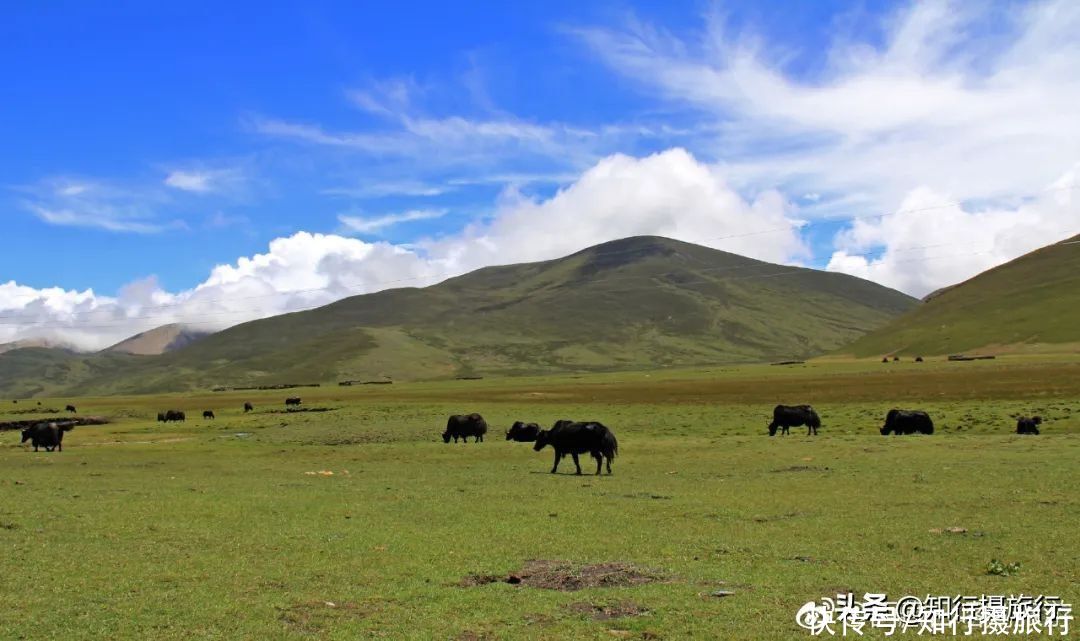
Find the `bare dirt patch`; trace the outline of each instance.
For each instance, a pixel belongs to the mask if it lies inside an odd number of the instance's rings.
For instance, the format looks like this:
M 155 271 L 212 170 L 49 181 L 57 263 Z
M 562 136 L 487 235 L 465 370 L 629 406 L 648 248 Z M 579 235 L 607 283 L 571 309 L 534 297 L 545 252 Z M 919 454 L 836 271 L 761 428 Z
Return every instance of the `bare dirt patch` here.
M 781 468 L 770 470 L 774 473 L 795 472 L 819 472 L 830 471 L 829 467 L 797 465 L 798 466 L 792 466 L 785 468 Z
M 352 602 L 341 602 L 310 600 L 279 608 L 280 613 L 279 618 L 289 629 L 304 634 L 314 634 L 322 632 L 336 623 L 350 619 L 360 619 L 369 615 L 370 611 L 359 604 Z
M 575 603 L 568 606 L 569 611 L 579 614 L 588 616 L 596 621 L 601 621 L 631 617 L 647 616 L 651 611 L 633 602 L 626 601 L 613 604 L 600 605 L 583 602 Z
M 7 413 L 14 415 L 33 414 L 58 414 L 62 411 L 60 409 L 35 407 L 36 408 L 32 408 L 12 411 Z
M 789 512 L 781 515 L 761 516 L 756 516 L 751 519 L 757 523 L 765 523 L 786 520 L 795 518 L 805 515 L 801 512 L 799 512 Z
M 267 410 L 259 413 L 280 414 L 287 414 L 311 412 L 324 412 L 335 411 L 340 408 L 332 407 L 305 407 L 301 408 L 295 408 L 279 409 Z
M 637 567 L 627 563 L 615 562 L 582 565 L 560 560 L 528 560 L 520 570 L 505 576 L 482 574 L 472 574 L 465 577 L 457 584 L 462 587 L 473 587 L 498 582 L 537 588 L 565 591 L 575 591 L 588 588 L 626 587 L 646 584 L 665 580 L 665 576 L 658 572 Z
M 41 423 L 56 423 L 62 426 L 102 425 L 110 422 L 107 418 L 98 416 L 73 417 L 67 416 L 61 416 L 57 417 L 51 417 L 23 420 L 0 422 L 0 431 L 21 430 L 31 427 Z
M 461 633 L 456 637 L 456 641 L 485 641 L 494 638 L 489 632 L 466 630 Z

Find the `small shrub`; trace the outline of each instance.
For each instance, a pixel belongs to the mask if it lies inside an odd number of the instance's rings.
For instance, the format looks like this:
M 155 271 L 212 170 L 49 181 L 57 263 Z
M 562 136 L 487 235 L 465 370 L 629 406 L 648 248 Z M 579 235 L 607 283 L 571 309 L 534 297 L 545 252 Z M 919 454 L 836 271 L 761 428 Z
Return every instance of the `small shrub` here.
M 1006 564 L 996 559 L 990 561 L 987 567 L 987 574 L 999 576 L 1009 576 L 1018 573 L 1020 569 L 1020 562 L 1014 562 Z

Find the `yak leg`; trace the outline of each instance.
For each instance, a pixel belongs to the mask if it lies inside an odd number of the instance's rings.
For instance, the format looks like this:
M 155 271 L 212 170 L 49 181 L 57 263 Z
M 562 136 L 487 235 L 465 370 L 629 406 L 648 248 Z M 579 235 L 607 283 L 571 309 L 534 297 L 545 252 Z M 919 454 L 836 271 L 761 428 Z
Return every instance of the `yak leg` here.
M 612 475 L 611 464 L 612 457 L 610 455 L 606 457 L 606 466 L 608 474 L 608 475 Z
M 560 460 L 561 462 L 562 454 L 556 450 L 554 457 L 554 462 L 552 470 L 551 468 L 551 473 L 554 474 L 556 473 Z
M 595 458 L 597 466 L 595 475 L 600 475 L 602 470 L 602 466 L 603 458 L 602 454 L 599 452 L 593 452 L 592 454 L 593 458 Z
M 572 455 L 573 460 L 576 467 L 576 474 L 580 475 L 582 474 L 579 461 L 579 457 L 577 452 L 573 452 Z

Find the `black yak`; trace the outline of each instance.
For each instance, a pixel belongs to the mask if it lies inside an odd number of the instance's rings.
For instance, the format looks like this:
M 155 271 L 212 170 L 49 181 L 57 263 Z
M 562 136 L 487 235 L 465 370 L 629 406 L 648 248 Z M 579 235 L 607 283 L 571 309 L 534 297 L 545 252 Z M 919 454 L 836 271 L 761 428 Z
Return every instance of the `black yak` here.
M 299 406 L 302 402 L 300 397 L 289 397 L 285 399 L 285 406 Z
M 74 427 L 73 423 L 67 423 L 59 424 L 54 422 L 52 423 L 40 423 L 22 431 L 22 443 L 31 440 L 36 453 L 39 447 L 44 447 L 46 451 L 50 452 L 54 450 L 62 451 L 62 442 L 64 432 L 69 431 Z
M 252 404 L 253 403 L 247 402 L 244 403 L 244 408 L 243 408 L 245 413 L 252 411 L 253 411 L 254 408 Z
M 578 455 L 588 452 L 597 462 L 597 476 L 601 473 L 602 465 L 605 461 L 608 474 L 612 474 L 611 462 L 617 455 L 618 443 L 612 431 L 602 424 L 594 421 L 582 422 L 574 422 L 560 419 L 550 430 L 540 430 L 533 449 L 538 452 L 550 444 L 555 451 L 554 462 L 551 473 L 556 473 L 560 461 L 567 453 L 572 456 L 576 469 L 576 474 L 581 475 L 581 471 Z
M 467 442 L 467 438 L 471 436 L 475 438 L 475 442 L 482 442 L 484 434 L 487 432 L 487 423 L 479 413 L 473 413 L 468 415 L 451 415 L 448 420 L 446 429 L 442 435 L 443 443 L 449 443 L 452 437 L 455 443 L 461 438 L 463 443 Z
M 157 413 L 157 421 L 160 422 L 166 422 L 167 420 L 166 415 L 164 412 L 161 412 Z
M 885 425 L 880 430 L 881 435 L 896 434 L 909 434 L 920 433 L 929 435 L 934 433 L 934 425 L 928 414 L 922 411 L 892 409 L 888 412 Z
M 182 422 L 186 420 L 186 416 L 183 411 L 175 410 L 167 410 L 164 415 L 164 422 Z
M 817 431 L 821 425 L 820 417 L 810 405 L 800 405 L 794 406 L 778 405 L 774 408 L 772 422 L 768 425 L 769 435 L 774 437 L 779 427 L 782 435 L 788 435 L 789 427 L 806 425 L 808 429 L 807 435 L 817 435 Z
M 214 419 L 215 417 L 214 412 L 211 410 L 207 410 L 203 411 L 202 415 L 204 419 Z
M 511 440 L 519 442 L 535 442 L 540 431 L 539 425 L 535 423 L 525 423 L 517 420 L 506 433 L 506 440 Z
M 1036 435 L 1040 434 L 1038 426 L 1041 424 L 1042 420 L 1040 416 L 1036 416 L 1032 417 L 1020 417 L 1017 422 L 1016 433 L 1019 434 L 1025 434 Z
M 67 412 L 76 413 L 76 409 L 74 405 L 66 405 L 65 409 Z

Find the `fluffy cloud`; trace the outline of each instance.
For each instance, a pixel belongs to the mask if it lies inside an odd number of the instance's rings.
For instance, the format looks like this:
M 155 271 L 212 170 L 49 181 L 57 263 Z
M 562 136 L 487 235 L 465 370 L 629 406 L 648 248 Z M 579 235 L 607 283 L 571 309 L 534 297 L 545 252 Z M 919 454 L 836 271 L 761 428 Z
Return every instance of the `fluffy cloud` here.
M 1074 235 L 1080 228 L 1079 192 L 1067 186 L 1075 184 L 1076 174 L 1073 170 L 1038 197 L 1016 207 L 988 207 L 980 209 L 966 209 L 927 189 L 914 190 L 901 205 L 907 213 L 856 221 L 837 237 L 838 250 L 831 257 L 827 269 L 853 274 L 915 295 L 922 296 L 945 285 L 958 282 L 1052 242 Z M 875 248 L 884 248 L 878 256 L 870 257 L 862 253 Z
M 777 193 L 769 191 L 749 202 L 733 190 L 716 169 L 698 161 L 685 150 L 675 149 L 643 158 L 616 155 L 605 158 L 584 173 L 577 181 L 545 201 L 534 200 L 511 190 L 503 194 L 502 203 L 490 221 L 469 226 L 458 237 L 426 244 L 428 251 L 466 270 L 494 263 L 509 263 L 551 259 L 606 240 L 633 235 L 659 235 L 699 243 L 770 261 L 787 261 L 806 254 L 797 230 L 798 223 L 788 217 L 786 201 Z
M 618 155 L 605 158 L 551 198 L 542 201 L 508 190 L 488 220 L 474 223 L 458 234 L 402 246 L 328 234 L 299 233 L 272 241 L 266 252 L 215 267 L 204 282 L 190 290 L 176 293 L 164 292 L 153 278 L 133 283 L 113 297 L 55 289 L 37 290 L 9 283 L 0 287 L 0 342 L 36 336 L 76 343 L 85 348 L 100 348 L 156 326 L 174 322 L 216 330 L 247 320 L 319 306 L 347 296 L 394 287 L 428 285 L 479 267 L 555 258 L 603 241 L 638 234 L 664 235 L 773 261 L 786 261 L 806 255 L 795 220 L 789 217 L 787 204 L 776 192 L 767 192 L 748 202 L 729 187 L 720 173 L 678 149 L 642 158 Z
M 580 29 L 573 31 L 610 66 L 668 102 L 689 109 L 703 141 L 696 150 L 722 163 L 736 187 L 775 187 L 788 194 L 808 194 L 802 216 L 837 218 L 916 208 L 919 203 L 963 202 L 964 206 L 888 217 L 880 224 L 857 223 L 839 237 L 830 268 L 864 275 L 918 294 L 941 287 L 1077 230 L 1075 215 L 1059 207 L 1054 197 L 1041 197 L 1045 187 L 1080 161 L 1080 118 L 1075 117 L 1080 98 L 1080 4 L 1066 0 L 1050 0 L 990 12 L 980 3 L 920 2 L 901 8 L 884 22 L 880 42 L 835 31 L 824 69 L 794 73 L 789 64 L 798 52 L 754 34 L 734 33 L 721 17 L 710 16 L 700 39 L 685 39 L 638 22 L 621 29 Z M 933 260 L 905 250 L 929 239 L 979 240 L 986 252 Z M 851 247 L 882 250 L 884 257 L 876 260 L 850 256 Z M 893 257 L 916 258 L 902 269 Z

